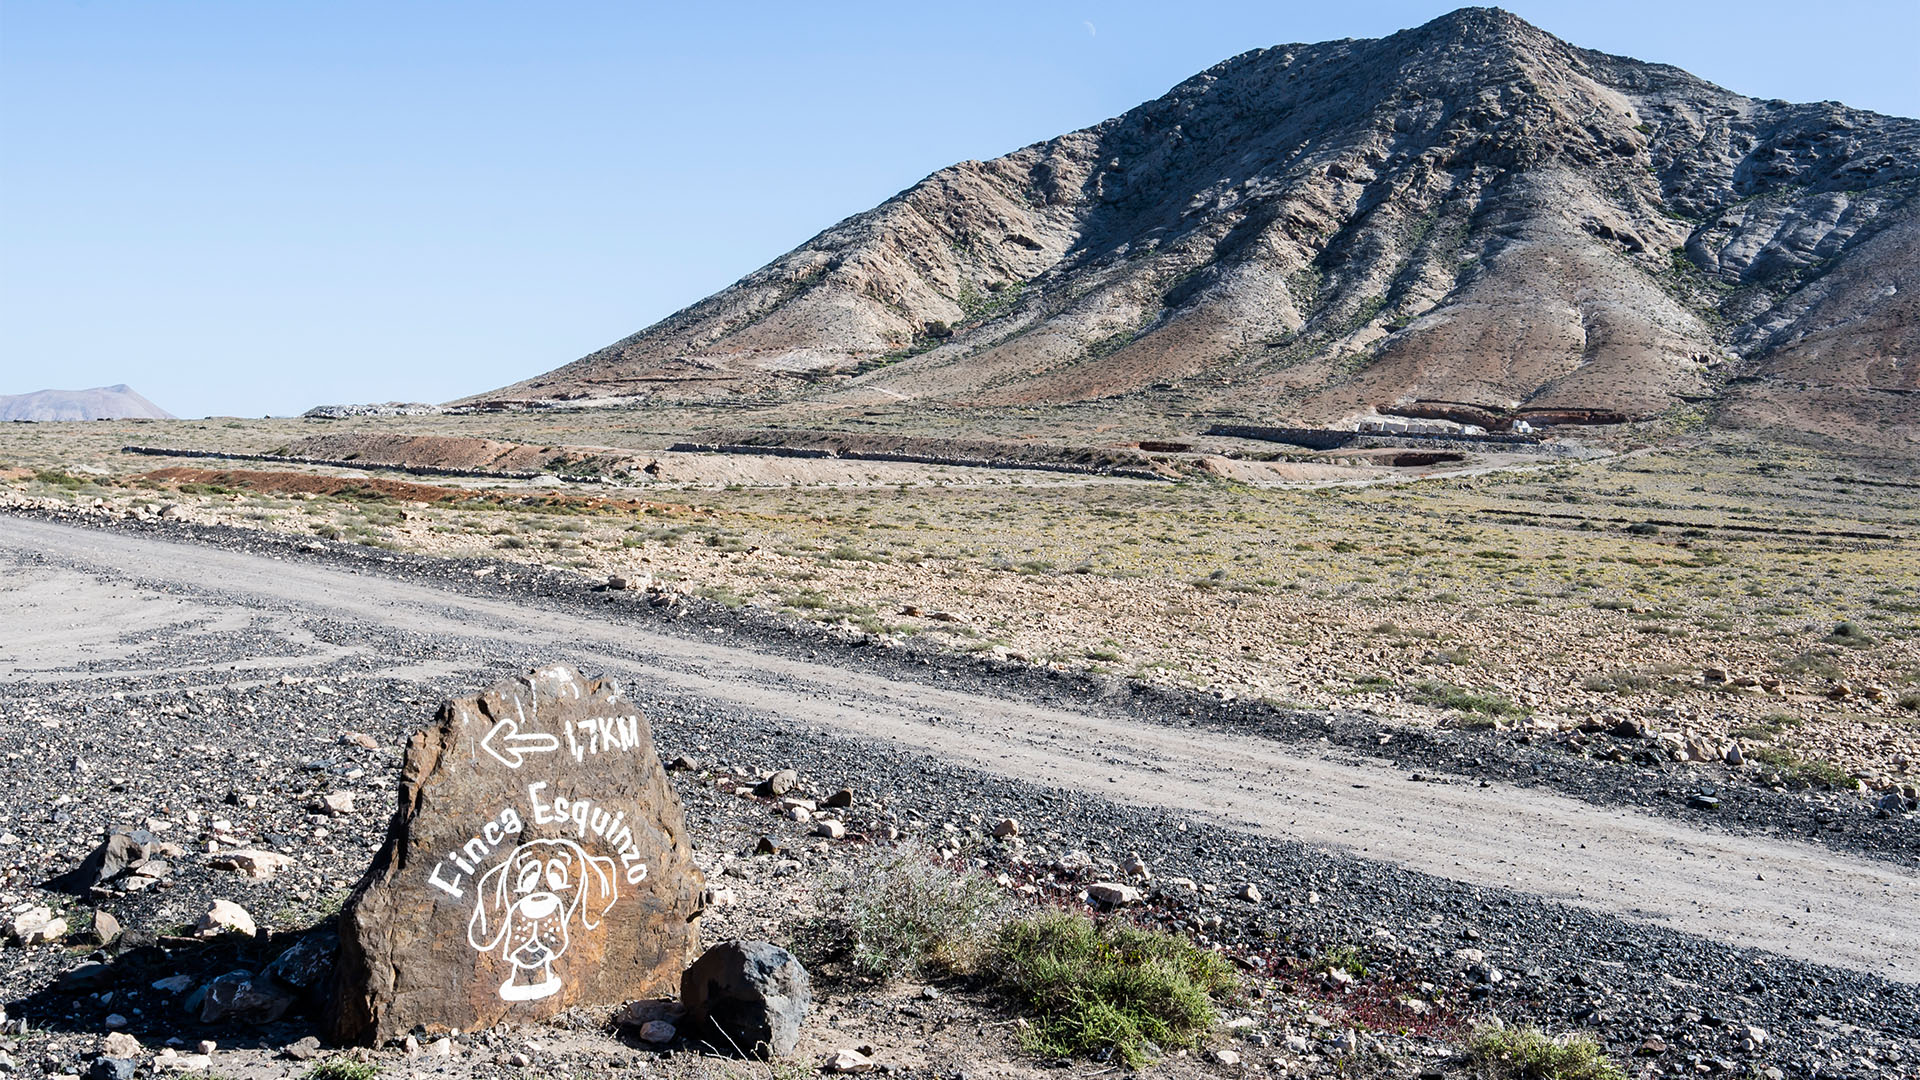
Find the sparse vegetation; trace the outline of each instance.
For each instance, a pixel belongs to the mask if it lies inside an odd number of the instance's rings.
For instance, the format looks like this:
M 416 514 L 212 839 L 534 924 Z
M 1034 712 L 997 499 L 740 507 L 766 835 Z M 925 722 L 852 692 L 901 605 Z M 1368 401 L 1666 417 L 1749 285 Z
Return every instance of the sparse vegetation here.
M 838 939 L 856 973 L 878 979 L 974 971 L 1010 910 L 1006 898 L 992 881 L 970 871 L 955 872 L 937 863 L 926 849 L 911 843 L 877 854 L 868 866 L 834 883 L 827 911 L 830 933 Z
M 1482 1076 L 1499 1080 L 1626 1080 L 1626 1074 L 1605 1055 L 1596 1041 L 1589 1035 L 1574 1033 L 1552 1037 L 1530 1027 L 1481 1028 L 1468 1042 L 1467 1053 Z
M 380 1067 L 371 1063 L 354 1061 L 344 1057 L 332 1057 L 315 1065 L 303 1075 L 303 1080 L 373 1080 L 380 1075 Z
M 1137 1069 L 1164 1051 L 1193 1048 L 1217 1020 L 1215 1001 L 1238 987 L 1238 979 L 1224 957 L 1173 935 L 1138 928 L 1114 918 L 1101 923 L 1073 912 L 1051 912 L 1005 924 L 993 960 L 994 972 L 1036 1019 L 1022 1038 L 1030 1052 L 1048 1056 L 1092 1054 L 1110 1049 L 1126 1064 Z

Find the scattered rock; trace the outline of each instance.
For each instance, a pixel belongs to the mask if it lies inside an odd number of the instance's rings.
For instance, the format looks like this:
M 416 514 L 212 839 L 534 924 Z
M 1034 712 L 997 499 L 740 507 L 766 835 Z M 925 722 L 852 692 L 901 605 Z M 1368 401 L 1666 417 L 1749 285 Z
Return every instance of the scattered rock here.
M 143 1049 L 138 1039 L 128 1033 L 116 1031 L 105 1036 L 101 1044 L 100 1053 L 105 1056 L 119 1058 L 136 1058 L 142 1053 Z
M 7 924 L 7 934 L 10 939 L 23 946 L 29 946 L 54 943 L 64 938 L 69 930 L 67 920 L 56 916 L 50 907 L 34 906 L 14 916 Z
M 283 1047 L 280 1052 L 281 1056 L 293 1060 L 310 1060 L 320 1054 L 322 1047 L 320 1040 L 315 1036 L 308 1035 Z
M 854 792 L 849 788 L 842 788 L 827 797 L 824 801 L 824 806 L 831 808 L 850 808 L 854 801 Z
M 698 771 L 699 767 L 697 760 L 687 755 L 676 756 L 667 767 L 670 771 L 683 772 L 691 772 Z
M 1138 889 L 1124 884 L 1112 882 L 1097 882 L 1088 886 L 1086 892 L 1089 901 L 1102 908 L 1111 908 L 1136 904 L 1141 901 L 1142 895 Z
M 1221 1065 L 1230 1067 L 1240 1065 L 1242 1058 L 1238 1052 L 1230 1049 L 1215 1049 L 1208 1054 L 1212 1060 Z
M 823 1065 L 825 1072 L 849 1074 L 866 1072 L 874 1068 L 874 1062 L 866 1055 L 854 1049 L 843 1049 L 830 1054 Z
M 1021 831 L 1019 822 L 1012 818 L 1004 818 L 995 825 L 992 834 L 996 839 L 1006 839 L 1019 836 Z
M 664 1020 L 650 1020 L 640 1026 L 639 1035 L 642 1040 L 649 1043 L 659 1045 L 670 1043 L 677 1037 L 678 1031 L 674 1024 Z
M 245 970 L 236 970 L 220 976 L 207 984 L 200 1002 L 198 1015 L 201 1022 L 209 1024 L 238 1022 L 259 1025 L 270 1024 L 280 1019 L 296 1002 L 295 994 L 269 976 L 256 974 Z
M 843 822 L 827 819 L 816 822 L 814 829 L 814 835 L 830 839 L 843 839 L 846 834 L 846 828 Z
M 104 910 L 95 910 L 91 934 L 95 943 L 104 946 L 113 944 L 123 934 L 123 927 L 115 916 Z
M 353 746 L 365 749 L 377 749 L 380 744 L 370 735 L 358 732 L 345 732 L 340 737 L 339 742 L 343 745 Z
M 783 769 L 775 772 L 759 783 L 757 790 L 760 794 L 775 797 L 784 796 L 794 789 L 798 782 L 797 771 L 789 769 Z
M 759 1058 L 783 1057 L 793 1052 L 810 1005 L 810 982 L 802 965 L 787 951 L 764 941 L 726 942 L 708 949 L 681 977 L 681 1001 L 687 1012 L 686 1030 L 719 1051 L 731 1050 Z
M 1261 892 L 1255 883 L 1247 882 L 1239 886 L 1234 895 L 1238 899 L 1254 903 L 1260 903 L 1263 897 Z
M 278 956 L 265 967 L 264 973 L 297 990 L 313 993 L 320 991 L 326 984 L 331 973 L 339 944 L 338 934 L 329 928 L 310 933 Z
M 212 868 L 239 873 L 252 880 L 266 880 L 272 878 L 280 871 L 294 864 L 295 860 L 289 856 L 274 852 L 257 849 L 243 849 L 215 854 L 207 861 Z
M 344 816 L 353 813 L 355 805 L 354 793 L 341 791 L 343 792 L 328 792 L 308 805 L 309 812 L 331 816 Z
M 131 1059 L 102 1056 L 94 1059 L 86 1075 L 89 1080 L 134 1080 L 137 1068 L 137 1062 Z
M 236 933 L 248 936 L 257 936 L 258 930 L 255 921 L 245 909 L 229 901 L 216 899 L 198 920 L 195 928 L 196 936 L 214 937 L 224 933 Z

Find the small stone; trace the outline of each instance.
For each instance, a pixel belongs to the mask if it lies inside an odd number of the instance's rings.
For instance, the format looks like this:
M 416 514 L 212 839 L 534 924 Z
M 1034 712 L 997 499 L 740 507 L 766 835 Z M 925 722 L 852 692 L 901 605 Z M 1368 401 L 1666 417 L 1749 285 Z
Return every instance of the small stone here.
M 215 937 L 228 932 L 256 936 L 259 930 L 251 915 L 238 905 L 226 900 L 215 900 L 206 912 L 202 914 L 196 924 L 196 935 L 202 937 Z
M 126 1028 L 130 1022 L 125 1015 L 116 1012 L 108 1014 L 103 1021 L 104 1026 L 115 1031 Z
M 57 917 L 50 908 L 43 906 L 33 906 L 13 917 L 7 925 L 8 937 L 23 946 L 55 943 L 65 937 L 68 931 L 68 922 L 63 918 Z
M 368 734 L 357 732 L 346 732 L 341 735 L 339 741 L 343 745 L 353 746 L 365 749 L 377 749 L 379 745 L 378 741 Z
M 1088 886 L 1086 892 L 1089 901 L 1102 908 L 1112 908 L 1136 904 L 1141 901 L 1142 895 L 1138 889 L 1128 885 L 1112 882 L 1097 882 Z
M 796 787 L 798 782 L 797 771 L 789 769 L 783 769 L 775 772 L 760 783 L 759 789 L 762 794 L 776 797 L 786 795 Z
M 447 1037 L 441 1037 L 428 1044 L 427 1051 L 430 1055 L 451 1058 L 454 1054 L 455 1048 L 451 1039 Z
M 1241 1055 L 1236 1051 L 1228 1049 L 1217 1049 L 1210 1053 L 1211 1058 L 1217 1063 L 1224 1066 L 1238 1066 L 1241 1062 Z
M 83 964 L 64 973 L 57 978 L 54 985 L 57 990 L 70 993 L 94 991 L 106 985 L 112 980 L 114 972 L 109 964 L 93 962 Z
M 87 1075 L 88 1080 L 134 1080 L 138 1064 L 132 1059 L 101 1056 L 95 1059 L 89 1069 Z
M 1239 886 L 1234 895 L 1238 899 L 1258 904 L 1262 899 L 1262 893 L 1254 883 L 1248 882 Z
M 812 819 L 813 813 L 805 805 L 794 805 L 787 808 L 786 817 L 797 823 L 807 823 Z
M 814 835 L 830 839 L 843 839 L 846 834 L 845 824 L 839 821 L 823 819 L 815 824 Z
M 252 880 L 270 880 L 280 871 L 294 864 L 295 860 L 288 856 L 274 852 L 256 849 L 244 849 L 217 854 L 208 859 L 211 868 L 238 873 Z
M 824 805 L 829 808 L 850 808 L 854 801 L 854 794 L 851 788 L 842 788 L 829 795 L 824 801 Z
M 197 1044 L 196 1049 L 197 1053 L 204 1055 L 211 1055 L 217 1051 L 217 1043 L 209 1039 L 201 1039 Z
M 354 812 L 355 798 L 353 792 L 330 792 L 308 804 L 309 812 L 331 816 L 344 816 Z
M 191 988 L 195 982 L 193 976 L 182 974 L 164 977 L 150 984 L 152 989 L 169 994 L 179 994 Z
M 1296 1053 L 1303 1054 L 1309 1051 L 1312 1043 L 1304 1036 L 1296 1034 L 1289 1034 L 1285 1040 L 1287 1048 Z
M 670 1043 L 677 1037 L 677 1029 L 672 1023 L 662 1020 L 649 1020 L 639 1028 L 639 1036 L 643 1041 L 657 1045 Z
M 995 825 L 992 834 L 996 839 L 1006 839 L 1019 836 L 1021 831 L 1018 821 L 1012 818 L 1004 818 Z
M 678 755 L 666 767 L 671 771 L 691 772 L 698 771 L 699 767 L 697 760 L 687 755 Z
M 1720 667 L 1707 667 L 1702 672 L 1702 681 L 1709 684 L 1726 684 L 1731 680 L 1727 669 Z
M 828 1056 L 824 1065 L 825 1071 L 832 1073 L 861 1073 L 871 1070 L 875 1064 L 870 1058 L 857 1050 L 849 1049 L 842 1049 Z
M 92 932 L 94 940 L 99 945 L 110 945 L 120 937 L 123 932 L 123 927 L 115 916 L 105 910 L 95 910 Z
M 176 1054 L 168 1053 L 157 1059 L 155 1065 L 160 1071 L 179 1072 L 204 1072 L 212 1067 L 211 1055 L 201 1054 Z
M 142 1052 L 142 1047 L 137 1038 L 122 1031 L 115 1031 L 105 1036 L 101 1044 L 100 1053 L 105 1056 L 120 1058 L 137 1058 Z
M 1152 876 L 1149 868 L 1139 855 L 1133 854 L 1121 869 L 1128 877 L 1144 881 L 1150 880 Z
M 1754 1044 L 1755 1048 L 1764 1046 L 1768 1040 L 1769 1034 L 1766 1029 L 1753 1025 L 1746 1025 L 1745 1030 L 1745 1037 Z
M 296 1002 L 295 994 L 271 978 L 242 969 L 228 972 L 207 983 L 200 995 L 198 1014 L 201 1023 L 238 1022 L 252 1024 L 270 1024 L 280 1019 Z
M 1742 766 L 1745 760 L 1744 755 L 1738 743 L 1730 743 L 1726 750 L 1723 759 L 1726 764 L 1736 767 Z

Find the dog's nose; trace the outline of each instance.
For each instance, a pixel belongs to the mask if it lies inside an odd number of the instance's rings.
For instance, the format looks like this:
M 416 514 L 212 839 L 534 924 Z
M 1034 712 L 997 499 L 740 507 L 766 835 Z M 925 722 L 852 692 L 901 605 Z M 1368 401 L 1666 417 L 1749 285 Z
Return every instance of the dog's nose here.
M 560 899 L 549 891 L 526 896 L 519 901 L 519 907 L 521 914 L 530 919 L 543 919 L 558 910 L 560 906 Z

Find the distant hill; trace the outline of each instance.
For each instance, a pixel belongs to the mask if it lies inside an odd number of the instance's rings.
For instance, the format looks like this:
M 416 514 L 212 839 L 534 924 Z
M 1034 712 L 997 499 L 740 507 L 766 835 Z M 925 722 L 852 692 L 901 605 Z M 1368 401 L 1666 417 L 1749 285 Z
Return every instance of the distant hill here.
M 47 390 L 17 395 L 0 395 L 0 421 L 74 421 L 135 418 L 172 419 L 173 415 L 158 407 L 125 384 L 82 390 Z
M 476 403 L 609 399 L 809 400 L 847 405 L 1011 406 L 1126 401 L 1180 411 L 1320 424 L 1379 407 L 1604 411 L 1636 418 L 1704 411 L 1751 427 L 1920 444 L 1920 121 L 1844 107 L 1746 98 L 1675 68 L 1578 48 L 1497 9 L 1467 8 L 1387 38 L 1266 47 L 1225 61 L 1119 117 L 985 162 L 964 161 L 837 225 L 710 298 L 558 370 L 467 400 Z

